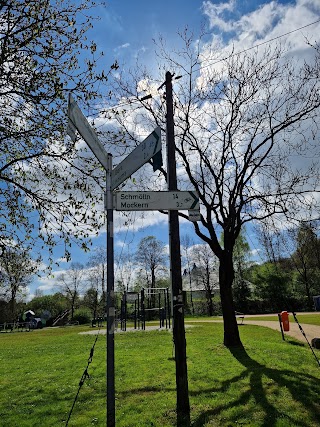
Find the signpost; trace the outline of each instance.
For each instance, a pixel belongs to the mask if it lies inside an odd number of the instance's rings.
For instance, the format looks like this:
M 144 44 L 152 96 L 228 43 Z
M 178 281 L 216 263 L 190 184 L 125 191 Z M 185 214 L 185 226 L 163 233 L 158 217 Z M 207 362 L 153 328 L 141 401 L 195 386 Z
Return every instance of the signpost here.
M 111 187 L 113 191 L 116 188 L 129 177 L 140 168 L 147 162 L 157 153 L 161 150 L 161 132 L 160 127 L 158 127 L 139 145 L 118 165 L 113 169 L 112 174 L 112 183 Z
M 199 199 L 197 193 L 193 191 L 161 191 L 157 192 L 114 192 L 114 209 L 124 211 L 131 210 L 137 211 L 154 210 L 195 210 L 199 209 Z
M 159 126 L 119 164 L 116 168 L 112 170 L 112 155 L 106 152 L 94 130 L 90 125 L 73 98 L 69 94 L 68 115 L 69 120 L 68 133 L 74 142 L 76 129 L 88 145 L 106 172 L 107 251 L 107 427 L 115 427 L 115 391 L 114 348 L 115 311 L 114 300 L 114 252 L 113 229 L 113 209 L 120 210 L 169 210 L 169 219 L 171 258 L 171 269 L 173 285 L 174 317 L 174 330 L 177 390 L 177 415 L 178 426 L 190 424 L 190 415 L 186 362 L 186 349 L 184 328 L 181 277 L 181 261 L 174 263 L 173 253 L 176 253 L 177 262 L 180 258 L 180 239 L 179 235 L 178 210 L 188 210 L 190 221 L 200 220 L 199 198 L 197 193 L 193 191 L 178 191 L 176 185 L 176 173 L 174 143 L 173 123 L 172 119 L 167 119 L 167 136 L 168 160 L 169 191 L 155 192 L 111 192 L 116 188 L 161 150 L 161 132 Z M 167 90 L 170 86 L 166 82 Z
M 114 262 L 113 219 L 112 193 L 111 188 L 112 155 L 106 152 L 99 140 L 96 134 L 84 116 L 71 95 L 69 96 L 68 113 L 69 121 L 68 134 L 75 141 L 75 130 L 77 129 L 105 170 L 106 172 L 106 207 L 107 239 L 107 299 L 106 304 L 107 326 L 107 333 L 106 344 L 107 348 L 106 363 L 107 367 L 106 371 L 107 413 L 107 421 L 106 425 L 109 427 L 115 427 L 115 381 L 114 358 L 115 358 L 114 345 L 115 314 L 114 297 Z

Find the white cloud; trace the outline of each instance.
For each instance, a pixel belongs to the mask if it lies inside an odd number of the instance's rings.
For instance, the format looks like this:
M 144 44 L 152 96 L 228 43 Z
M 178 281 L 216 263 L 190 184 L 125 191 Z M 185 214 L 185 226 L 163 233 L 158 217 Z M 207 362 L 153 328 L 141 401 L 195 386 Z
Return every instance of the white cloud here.
M 320 12 L 320 2 L 316 0 L 298 0 L 294 3 L 280 4 L 275 1 L 267 3 L 235 20 L 232 14 L 223 14 L 232 10 L 239 14 L 241 10 L 241 1 L 233 1 L 216 5 L 208 1 L 204 3 L 204 13 L 208 16 L 210 26 L 212 30 L 211 41 L 204 45 L 201 53 L 203 70 L 201 75 L 205 79 L 211 71 L 210 63 L 212 63 L 212 70 L 219 70 L 219 58 L 227 57 L 232 52 L 237 53 L 254 46 L 266 43 L 270 40 L 280 38 L 269 43 L 273 45 L 280 42 L 285 45 L 291 54 L 299 55 L 301 62 L 310 52 L 306 44 L 306 39 L 319 40 L 320 28 L 320 22 L 295 32 L 299 28 L 306 26 L 318 20 Z M 221 36 L 217 37 L 217 29 Z M 217 47 L 217 38 L 220 42 Z M 263 46 L 260 51 L 263 52 Z
M 140 47 L 142 48 L 137 49 L 135 53 L 133 55 L 134 58 L 138 59 L 141 53 L 142 54 L 143 54 L 147 52 L 148 50 L 149 49 L 144 46 Z
M 38 284 L 37 290 L 42 291 L 45 293 L 53 293 L 56 288 L 57 288 L 57 284 L 56 279 L 57 281 L 56 275 L 57 274 L 53 272 L 52 275 L 48 276 L 41 277 L 37 280 Z
M 129 211 L 125 213 L 115 211 L 114 216 L 114 227 L 116 232 L 125 231 L 129 229 L 130 231 L 137 232 L 142 229 L 145 229 L 154 225 L 166 224 L 168 221 L 168 216 L 157 211 L 147 211 L 143 212 L 135 211 Z
M 260 256 L 260 255 L 262 251 L 262 249 L 261 248 L 258 248 L 254 249 L 250 251 L 250 255 L 253 257 Z
M 66 263 L 68 262 L 67 258 L 63 257 L 61 257 L 57 259 L 56 262 L 56 263 L 60 264 L 62 263 Z
M 118 47 L 122 49 L 127 48 L 130 46 L 130 43 L 126 43 Z
M 143 92 L 143 95 L 147 95 L 149 94 L 153 96 L 153 97 L 157 97 L 159 94 L 158 88 L 159 86 L 158 84 L 154 82 L 149 79 L 143 79 L 139 81 L 137 87 L 137 91 L 138 93 Z
M 224 3 L 213 4 L 211 1 L 207 1 L 203 2 L 202 8 L 203 12 L 209 19 L 210 27 L 216 27 L 223 31 L 229 31 L 233 30 L 234 22 L 231 18 L 228 22 L 225 16 L 225 12 L 232 12 L 235 6 L 236 0 L 231 0 Z
M 203 13 L 208 17 L 210 29 L 217 29 L 225 33 L 235 33 L 232 42 L 241 41 L 242 47 L 266 36 L 270 39 L 301 27 L 317 20 L 320 12 L 320 3 L 316 0 L 298 0 L 293 3 L 282 4 L 276 1 L 263 4 L 255 10 L 241 16 L 235 21 L 234 12 L 240 15 L 242 4 L 239 0 L 231 0 L 227 2 L 215 4 L 210 1 L 203 2 Z M 318 30 L 313 27 L 310 31 L 315 34 Z M 295 38 L 295 36 L 290 35 L 290 39 Z
M 120 50 L 129 48 L 130 47 L 130 43 L 125 43 L 121 45 L 120 45 L 115 48 L 114 49 L 115 52 Z

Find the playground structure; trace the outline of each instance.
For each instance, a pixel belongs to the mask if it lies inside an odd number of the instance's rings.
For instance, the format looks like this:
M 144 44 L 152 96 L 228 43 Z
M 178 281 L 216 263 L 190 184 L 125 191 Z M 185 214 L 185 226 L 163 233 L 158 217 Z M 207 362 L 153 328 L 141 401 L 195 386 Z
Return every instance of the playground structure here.
M 121 331 L 126 331 L 127 325 L 127 321 L 129 320 L 133 321 L 134 329 L 138 329 L 145 330 L 146 321 L 155 320 L 159 320 L 159 327 L 169 329 L 171 328 L 171 315 L 169 291 L 169 288 L 144 288 L 139 292 L 124 292 L 121 300 L 121 304 L 119 320 Z
M 67 309 L 61 313 L 53 320 L 52 325 L 53 326 L 61 326 L 65 325 L 68 321 L 68 317 L 71 312 L 71 310 L 69 309 Z

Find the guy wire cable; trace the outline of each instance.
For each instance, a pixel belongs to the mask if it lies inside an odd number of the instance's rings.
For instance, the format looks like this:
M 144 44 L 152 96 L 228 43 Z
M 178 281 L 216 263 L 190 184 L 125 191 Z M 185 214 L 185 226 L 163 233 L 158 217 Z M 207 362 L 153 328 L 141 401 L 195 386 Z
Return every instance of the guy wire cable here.
M 313 354 L 320 368 L 320 361 L 317 357 L 312 347 L 309 342 L 305 333 L 296 316 L 296 313 L 292 311 L 293 316 L 302 334 L 306 340 L 309 346 L 309 347 Z

